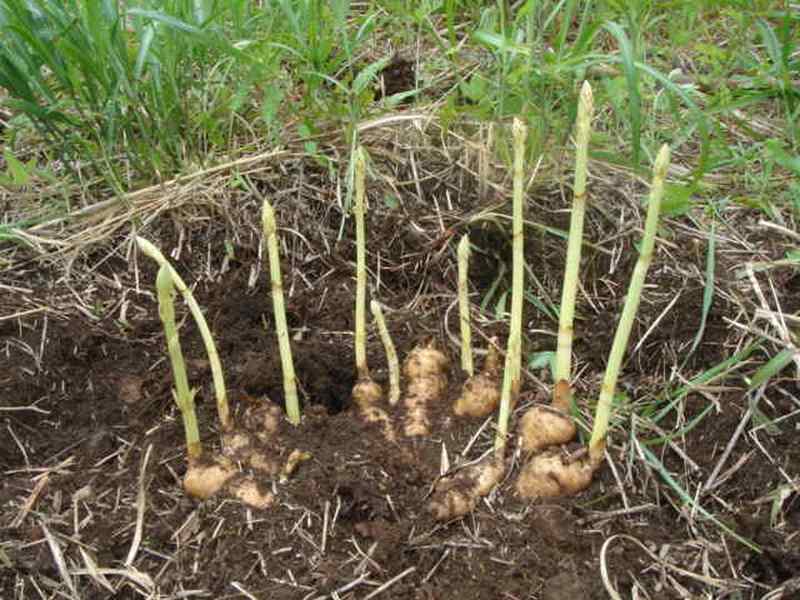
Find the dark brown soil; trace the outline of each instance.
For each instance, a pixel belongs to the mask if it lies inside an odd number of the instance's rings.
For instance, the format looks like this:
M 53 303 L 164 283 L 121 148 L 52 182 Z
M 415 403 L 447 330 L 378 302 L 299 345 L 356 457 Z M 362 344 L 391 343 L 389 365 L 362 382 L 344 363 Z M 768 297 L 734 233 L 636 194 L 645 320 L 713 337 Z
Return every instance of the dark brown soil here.
M 755 552 L 689 507 L 657 473 L 645 464 L 621 425 L 610 449 L 617 475 L 606 465 L 588 491 L 575 498 L 529 503 L 513 496 L 515 472 L 472 515 L 446 524 L 435 523 L 426 511 L 426 500 L 439 473 L 443 446 L 453 465 L 482 423 L 452 419 L 445 404 L 437 410 L 433 436 L 392 446 L 352 411 L 353 252 L 348 229 L 341 243 L 322 244 L 321 237 L 338 226 L 338 216 L 324 213 L 325 196 L 294 208 L 300 217 L 292 222 L 309 244 L 292 245 L 284 266 L 293 349 L 305 410 L 300 427 L 282 423 L 278 445 L 283 457 L 297 447 L 313 455 L 286 484 L 268 481 L 279 501 L 267 511 L 248 510 L 236 501 L 220 498 L 198 503 L 184 496 L 180 481 L 185 468 L 183 429 L 171 396 L 171 377 L 152 293 L 154 270 L 140 259 L 138 293 L 133 269 L 120 259 L 85 258 L 98 282 L 87 303 L 95 311 L 62 309 L 0 321 L 2 343 L 0 468 L 3 474 L 0 502 L 0 597 L 52 597 L 67 590 L 42 527 L 56 538 L 80 598 L 200 597 L 297 598 L 416 598 L 598 599 L 607 597 L 601 578 L 601 547 L 609 541 L 605 567 L 623 598 L 646 589 L 649 598 L 716 597 L 758 598 L 800 573 L 800 499 L 795 492 L 774 503 L 768 494 L 799 473 L 797 400 L 770 389 L 760 403 L 762 413 L 781 424 L 752 433 L 758 441 L 736 444 L 726 466 L 740 465 L 722 485 L 700 495 L 701 504 L 731 529 L 761 547 Z M 223 246 L 230 233 L 191 225 L 179 270 L 193 284 L 215 334 L 226 374 L 233 409 L 238 413 L 252 403 L 284 401 L 271 305 L 255 236 L 237 243 L 226 271 L 208 275 L 207 253 Z M 394 308 L 387 317 L 401 355 L 432 335 L 457 359 L 445 332 L 458 330 L 454 310 L 443 321 L 455 287 L 452 246 L 460 235 L 460 215 L 443 213 L 447 230 L 426 238 L 403 226 L 409 219 L 431 226 L 427 207 L 410 201 L 402 208 L 376 210 L 369 226 L 383 262 L 379 297 Z M 621 383 L 632 404 L 620 413 L 625 420 L 641 406 L 664 407 L 665 381 L 696 335 L 703 285 L 665 272 L 642 306 L 634 344 L 683 287 L 681 298 L 628 363 Z M 577 388 L 589 399 L 596 391 L 635 256 L 633 234 L 623 239 L 625 257 L 609 275 L 609 253 L 587 252 L 585 287 L 592 300 L 581 299 L 577 361 L 584 374 Z M 711 473 L 748 407 L 740 379 L 729 378 L 713 413 L 676 441 L 697 466 L 696 471 L 668 445 L 646 446 L 692 495 Z M 201 433 L 207 450 L 219 447 L 211 377 L 199 337 L 190 319 L 183 325 L 183 343 L 197 397 Z M 502 226 L 487 224 L 474 227 L 473 285 L 482 297 L 507 261 L 503 290 L 510 278 L 510 236 Z M 724 318 L 733 310 L 721 297 L 712 307 L 703 342 L 692 358 L 688 372 L 698 374 L 732 355 Z M 556 237 L 530 235 L 529 261 L 553 303 L 557 303 L 564 244 Z M 43 265 L 14 305 L 56 305 L 71 295 L 60 274 Z M 565 228 L 558 193 L 540 197 L 541 222 Z M 141 544 L 129 567 L 124 566 L 136 532 L 138 488 L 145 488 Z M 526 331 L 554 329 L 553 318 L 527 303 Z M 705 394 L 688 394 L 680 418 L 689 421 L 709 406 Z M 369 359 L 378 380 L 385 381 L 383 352 L 376 336 L 369 337 Z M 96 582 L 81 551 L 99 567 L 125 570 L 105 574 L 113 593 Z M 493 443 L 489 425 L 465 458 L 476 459 Z M 529 335 L 527 351 L 552 350 L 555 338 Z M 166 225 L 148 234 L 170 249 L 177 235 Z M 665 432 L 681 426 L 673 411 L 658 424 Z M 504 324 L 488 319 L 484 331 L 505 336 Z M 463 379 L 453 368 L 448 404 Z M 600 218 L 589 236 L 598 243 L 605 238 Z M 535 383 L 527 381 L 523 397 L 535 396 Z M 657 437 L 655 432 L 639 429 L 641 442 Z M 254 286 L 247 287 L 253 269 L 261 272 Z M 258 222 L 253 208 L 243 218 Z M 442 195 L 432 183 L 427 194 Z M 783 388 L 798 393 L 796 381 Z

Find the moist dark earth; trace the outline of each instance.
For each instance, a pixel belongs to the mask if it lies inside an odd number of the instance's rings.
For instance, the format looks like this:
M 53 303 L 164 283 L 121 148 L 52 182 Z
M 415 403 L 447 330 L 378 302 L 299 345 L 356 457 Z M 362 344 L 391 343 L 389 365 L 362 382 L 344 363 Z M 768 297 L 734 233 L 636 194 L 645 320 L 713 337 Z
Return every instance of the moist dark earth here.
M 118 234 L 101 247 L 82 248 L 67 277 L 64 260 L 36 261 L 33 255 L 5 273 L 2 310 L 1 330 L 0 415 L 0 526 L 0 598 L 70 597 L 52 547 L 57 545 L 79 598 L 417 598 L 599 599 L 608 597 L 601 570 L 623 597 L 674 598 L 760 598 L 800 574 L 800 498 L 793 492 L 776 501 L 768 494 L 796 475 L 800 461 L 797 408 L 791 398 L 768 387 L 759 407 L 765 419 L 786 418 L 735 445 L 725 467 L 737 466 L 717 488 L 699 492 L 740 424 L 748 403 L 745 383 L 735 374 L 687 396 L 658 423 L 662 432 L 640 429 L 636 437 L 720 522 L 714 523 L 693 509 L 644 460 L 629 436 L 637 406 L 664 408 L 667 376 L 697 335 L 703 283 L 684 274 L 704 269 L 704 248 L 683 242 L 675 222 L 666 224 L 631 344 L 642 338 L 680 290 L 680 297 L 627 362 L 621 382 L 626 398 L 611 434 L 609 458 L 588 490 L 570 499 L 523 501 L 513 494 L 519 456 L 497 490 L 464 519 L 438 524 L 426 511 L 427 499 L 440 472 L 443 446 L 452 466 L 478 458 L 493 445 L 493 421 L 452 418 L 448 409 L 464 378 L 458 369 L 455 250 L 460 235 L 469 231 L 475 249 L 470 276 L 476 308 L 497 287 L 476 325 L 475 346 L 484 349 L 486 336 L 507 336 L 500 300 L 511 278 L 509 221 L 467 219 L 490 205 L 450 180 L 428 178 L 391 203 L 372 180 L 368 229 L 372 295 L 388 306 L 387 321 L 401 357 L 422 340 L 435 339 L 451 358 L 449 397 L 436 411 L 431 437 L 389 445 L 377 430 L 359 419 L 349 397 L 355 380 L 353 349 L 354 256 L 352 222 L 343 219 L 323 170 L 309 164 L 293 173 L 304 193 L 280 193 L 294 183 L 256 179 L 254 189 L 274 195 L 281 220 L 289 323 L 303 407 L 301 426 L 281 425 L 279 451 L 284 460 L 294 448 L 312 453 L 287 482 L 269 482 L 278 500 L 261 512 L 222 496 L 200 503 L 184 495 L 185 445 L 153 290 L 155 271 L 144 257 L 128 262 L 129 232 Z M 235 217 L 211 206 L 164 216 L 139 234 L 178 254 L 172 262 L 193 288 L 215 334 L 235 414 L 256 403 L 284 403 L 267 274 L 258 243 L 259 201 L 250 191 L 236 195 Z M 590 211 L 585 249 L 575 348 L 580 418 L 588 423 L 634 259 L 637 228 L 609 243 L 613 218 Z M 701 343 L 684 368 L 690 377 L 715 366 L 743 347 L 724 318 L 733 316 L 737 284 L 722 263 L 718 285 L 731 293 L 716 296 Z M 220 447 L 210 369 L 199 337 L 182 306 L 182 341 L 206 450 Z M 525 255 L 539 282 L 528 286 L 546 307 L 558 302 L 565 240 L 529 227 Z M 555 348 L 554 316 L 526 301 L 525 356 Z M 567 229 L 566 206 L 558 188 L 532 190 L 527 217 L 550 227 Z M 529 370 L 513 421 L 550 383 L 546 370 Z M 377 334 L 370 328 L 368 359 L 377 380 L 386 383 L 385 358 Z M 800 281 L 791 271 L 782 274 L 780 293 L 788 314 Z M 669 445 L 658 441 L 664 432 L 678 431 L 708 408 L 711 395 L 717 406 Z M 140 486 L 144 506 L 137 552 L 128 560 L 136 538 Z M 593 192 L 611 206 L 621 201 L 611 189 Z M 784 389 L 799 392 L 788 368 L 780 380 Z M 721 529 L 720 524 L 759 547 L 757 552 Z M 764 352 L 754 350 L 752 371 L 766 359 Z

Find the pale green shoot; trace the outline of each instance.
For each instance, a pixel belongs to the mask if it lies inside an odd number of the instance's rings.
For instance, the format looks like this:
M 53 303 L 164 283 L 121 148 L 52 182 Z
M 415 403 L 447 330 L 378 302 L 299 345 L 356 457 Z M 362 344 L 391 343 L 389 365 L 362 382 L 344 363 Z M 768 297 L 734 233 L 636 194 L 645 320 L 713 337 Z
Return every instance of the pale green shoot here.
M 276 220 L 273 208 L 269 202 L 264 200 L 262 208 L 262 218 L 263 234 L 268 250 L 273 311 L 282 367 L 285 407 L 288 419 L 294 425 L 298 425 L 300 421 L 300 410 L 296 384 L 296 380 L 285 310 Z
M 189 388 L 187 374 L 175 320 L 174 300 L 175 288 L 169 266 L 163 264 L 158 271 L 157 280 L 157 294 L 159 305 L 159 315 L 164 328 L 167 347 L 175 383 L 173 394 L 175 401 L 181 412 L 184 426 L 187 448 L 187 455 L 190 460 L 198 458 L 202 455 L 202 446 L 200 440 L 194 402 L 195 390 Z
M 142 252 L 158 263 L 160 267 L 168 267 L 174 285 L 184 298 L 201 334 L 209 360 L 215 390 L 217 409 L 223 431 L 231 430 L 232 425 L 222 367 L 213 337 L 200 307 L 190 290 L 179 275 L 162 254 L 152 243 L 141 237 L 136 236 L 136 242 Z

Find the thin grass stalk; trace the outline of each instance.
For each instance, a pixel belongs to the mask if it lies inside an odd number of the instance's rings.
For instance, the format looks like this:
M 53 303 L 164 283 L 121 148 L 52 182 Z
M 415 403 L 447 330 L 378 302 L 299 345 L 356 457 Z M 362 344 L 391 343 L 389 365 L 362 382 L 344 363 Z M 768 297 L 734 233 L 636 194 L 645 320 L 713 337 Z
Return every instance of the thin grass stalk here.
M 462 370 L 472 377 L 474 373 L 474 366 L 471 339 L 470 306 L 468 296 L 468 278 L 470 249 L 469 236 L 465 233 L 458 245 L 458 295 L 460 322 L 461 346 L 461 360 Z
M 513 209 L 512 242 L 513 259 L 511 315 L 509 336 L 495 442 L 496 456 L 502 457 L 505 449 L 510 413 L 518 397 L 520 387 L 521 365 L 522 316 L 524 290 L 524 240 L 523 217 L 524 175 L 524 156 L 527 128 L 520 118 L 515 118 L 512 127 L 514 154 L 513 177 Z
M 489 197 L 489 180 L 491 152 L 494 142 L 494 123 L 489 123 L 485 129 L 486 134 L 484 142 L 481 145 L 478 156 L 479 197 L 482 202 L 487 202 Z
M 157 294 L 159 305 L 159 315 L 165 331 L 165 338 L 169 355 L 175 383 L 173 394 L 175 401 L 181 412 L 185 433 L 188 459 L 193 460 L 199 458 L 202 454 L 202 446 L 200 440 L 194 402 L 195 390 L 190 389 L 185 364 L 175 320 L 174 300 L 175 288 L 169 265 L 162 265 L 158 271 L 157 280 Z
M 640 254 L 631 278 L 627 295 L 612 345 L 597 405 L 592 433 L 589 445 L 590 459 L 596 464 L 602 461 L 613 399 L 617 381 L 640 300 L 647 272 L 652 259 L 665 181 L 670 158 L 669 146 L 664 144 L 658 153 L 655 163 Z
M 579 270 L 583 237 L 583 227 L 586 208 L 586 188 L 589 138 L 590 138 L 593 107 L 592 89 L 588 82 L 584 82 L 580 95 L 576 125 L 576 164 L 574 178 L 574 192 L 564 278 L 562 285 L 562 295 L 560 311 L 555 374 L 554 375 L 554 393 L 559 388 L 558 384 L 563 380 L 569 384 L 571 377 L 571 365 L 575 307 L 579 278 Z
M 370 304 L 371 310 L 381 339 L 384 347 L 387 358 L 387 364 L 389 376 L 389 404 L 394 407 L 399 401 L 401 392 L 400 387 L 400 370 L 399 361 L 395 346 L 387 327 L 381 306 L 377 301 L 373 300 Z
M 285 407 L 288 419 L 294 425 L 298 425 L 300 421 L 300 409 L 297 391 L 296 380 L 285 310 L 276 221 L 273 207 L 268 201 L 264 200 L 262 208 L 262 216 L 263 234 L 267 247 L 269 260 L 272 302 L 282 368 Z
M 357 265 L 356 278 L 355 334 L 355 352 L 357 373 L 360 380 L 370 379 L 366 355 L 366 275 L 365 188 L 366 165 L 364 151 L 360 145 L 356 150 L 354 179 L 355 185 L 355 195 L 354 210 L 356 226 Z
M 226 389 L 222 367 L 213 337 L 200 307 L 190 290 L 179 275 L 162 254 L 152 243 L 142 237 L 136 236 L 137 245 L 143 253 L 152 259 L 161 267 L 165 266 L 169 269 L 172 281 L 185 300 L 201 334 L 208 357 L 214 386 L 218 413 L 222 429 L 227 432 L 232 427 Z

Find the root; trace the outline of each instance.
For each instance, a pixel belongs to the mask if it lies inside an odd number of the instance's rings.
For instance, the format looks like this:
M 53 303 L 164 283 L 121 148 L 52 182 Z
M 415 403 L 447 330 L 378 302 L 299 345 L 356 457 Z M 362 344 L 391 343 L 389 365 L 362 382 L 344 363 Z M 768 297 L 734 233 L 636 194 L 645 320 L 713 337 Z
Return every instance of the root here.
M 407 382 L 407 390 L 403 401 L 407 411 L 404 426 L 405 435 L 411 437 L 428 435 L 430 425 L 428 415 L 428 406 L 440 400 L 443 396 L 447 386 L 447 370 L 449 362 L 445 354 L 430 344 L 423 347 L 417 347 L 412 350 L 406 359 L 403 369 Z
M 566 457 L 561 450 L 549 450 L 534 456 L 522 469 L 516 485 L 517 492 L 521 497 L 529 499 L 540 498 L 550 498 L 575 494 L 585 489 L 590 485 L 594 472 L 599 468 L 600 463 L 591 461 L 587 454 L 583 450 L 580 456 Z
M 461 395 L 454 404 L 453 411 L 457 416 L 484 417 L 493 412 L 497 407 L 500 401 L 500 365 L 499 354 L 494 344 L 490 344 L 482 373 L 469 378 L 464 384 Z
M 433 496 L 428 506 L 428 510 L 436 520 L 441 521 L 449 520 L 463 516 L 474 510 L 480 498 L 489 494 L 499 482 L 505 471 L 504 461 L 498 456 L 492 456 L 477 464 L 462 470 L 452 476 L 443 478 L 436 484 Z

